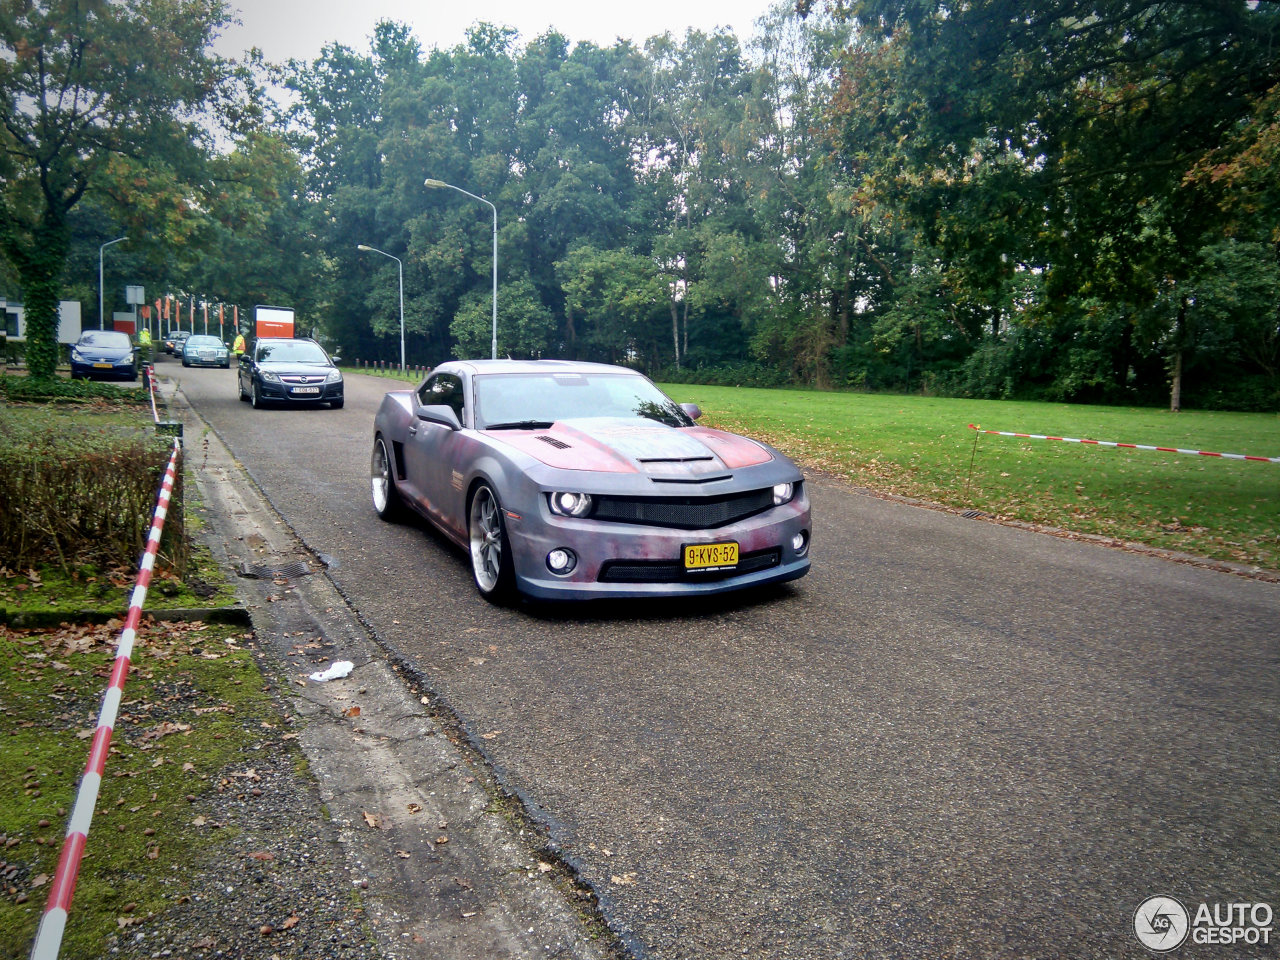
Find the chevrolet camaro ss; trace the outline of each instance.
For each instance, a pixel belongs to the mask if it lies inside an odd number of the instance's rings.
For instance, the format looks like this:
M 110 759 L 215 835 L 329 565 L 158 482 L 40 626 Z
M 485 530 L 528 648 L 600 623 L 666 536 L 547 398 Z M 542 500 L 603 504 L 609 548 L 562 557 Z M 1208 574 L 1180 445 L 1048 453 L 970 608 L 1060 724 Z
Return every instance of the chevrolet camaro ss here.
M 499 603 L 518 593 L 544 600 L 715 593 L 798 579 L 810 570 L 810 508 L 802 473 L 787 457 L 761 442 L 695 424 L 700 412 L 694 404 L 677 405 L 641 374 L 623 367 L 560 361 L 475 360 L 442 364 L 415 390 L 389 391 L 376 415 L 371 466 L 372 503 L 380 518 L 397 521 L 415 510 L 468 553 L 475 586 L 485 598 Z

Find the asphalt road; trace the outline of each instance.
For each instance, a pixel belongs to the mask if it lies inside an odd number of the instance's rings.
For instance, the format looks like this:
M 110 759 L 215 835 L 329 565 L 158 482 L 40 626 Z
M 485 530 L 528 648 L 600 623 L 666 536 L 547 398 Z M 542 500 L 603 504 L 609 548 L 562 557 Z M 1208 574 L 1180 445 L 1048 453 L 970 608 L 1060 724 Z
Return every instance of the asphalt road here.
M 392 381 L 349 375 L 345 410 L 253 409 L 236 399 L 234 371 L 190 370 L 162 360 L 160 374 L 171 376 L 308 545 L 334 562 L 330 574 L 390 651 L 410 663 L 456 715 L 499 775 L 543 822 L 562 854 L 598 892 L 606 918 L 638 958 L 1144 957 L 1133 931 L 1135 909 L 1151 894 L 1173 895 L 1189 906 L 1263 901 L 1280 913 L 1280 587 L 1214 571 L 876 499 L 829 480 L 814 479 L 814 572 L 792 586 L 710 601 L 495 609 L 476 596 L 463 555 L 425 527 L 384 525 L 367 502 L 372 415 Z M 1185 943 L 1176 957 L 1277 956 L 1278 930 L 1269 945 L 1227 947 Z

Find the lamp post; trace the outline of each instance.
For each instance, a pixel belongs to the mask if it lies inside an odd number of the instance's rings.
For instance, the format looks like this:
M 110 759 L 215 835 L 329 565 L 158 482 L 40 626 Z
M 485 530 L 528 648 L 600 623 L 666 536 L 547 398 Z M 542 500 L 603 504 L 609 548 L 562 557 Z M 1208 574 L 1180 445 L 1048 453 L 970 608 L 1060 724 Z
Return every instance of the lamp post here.
M 423 182 L 426 187 L 434 189 L 447 188 L 454 190 L 489 206 L 493 213 L 493 259 L 492 282 L 493 287 L 492 304 L 492 358 L 497 359 L 497 289 L 498 267 L 498 239 L 496 207 L 489 201 L 457 186 L 435 179 L 428 179 Z
M 357 249 L 361 251 L 378 253 L 396 261 L 398 266 L 399 278 L 400 330 L 401 373 L 406 370 L 405 343 L 404 307 L 403 300 L 403 274 L 402 263 L 400 259 L 377 248 L 364 244 L 358 244 Z
M 100 330 L 105 330 L 104 301 L 104 297 L 103 293 L 104 285 L 103 254 L 106 247 L 111 245 L 128 239 L 126 235 L 101 244 L 100 249 L 99 280 L 99 310 Z

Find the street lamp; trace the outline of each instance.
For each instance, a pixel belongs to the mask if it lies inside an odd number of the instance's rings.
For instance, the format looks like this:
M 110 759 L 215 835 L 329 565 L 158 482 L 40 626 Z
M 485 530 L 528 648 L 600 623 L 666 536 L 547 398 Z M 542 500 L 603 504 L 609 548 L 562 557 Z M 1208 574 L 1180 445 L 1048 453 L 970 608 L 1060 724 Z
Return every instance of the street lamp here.
M 404 313 L 403 294 L 403 274 L 402 263 L 400 259 L 377 248 L 364 244 L 358 244 L 357 249 L 361 251 L 378 253 L 396 261 L 398 265 L 399 279 L 400 325 L 401 370 L 402 374 L 406 370 Z
M 493 261 L 492 282 L 493 286 L 492 305 L 492 358 L 497 359 L 497 316 L 498 262 L 498 239 L 496 207 L 489 201 L 457 186 L 435 179 L 428 179 L 423 182 L 426 187 L 434 189 L 447 188 L 454 190 L 489 206 L 493 212 Z
M 100 249 L 99 280 L 99 309 L 100 329 L 105 329 L 104 304 L 103 288 L 104 284 L 103 259 L 103 253 L 106 247 L 111 245 L 129 239 L 126 235 L 101 244 Z

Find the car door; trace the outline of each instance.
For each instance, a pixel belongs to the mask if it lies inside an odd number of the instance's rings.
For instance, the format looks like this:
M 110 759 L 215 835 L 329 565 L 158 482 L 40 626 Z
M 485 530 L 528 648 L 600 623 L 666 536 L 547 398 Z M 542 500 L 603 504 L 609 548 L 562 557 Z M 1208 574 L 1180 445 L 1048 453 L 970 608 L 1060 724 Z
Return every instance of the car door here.
M 462 486 L 466 472 L 466 458 L 475 445 L 465 430 L 454 430 L 447 426 L 415 417 L 407 436 L 404 452 L 408 486 L 430 518 L 445 531 L 460 540 L 466 537 Z M 453 409 L 461 423 L 466 424 L 468 416 L 465 398 L 465 380 L 455 372 L 441 372 L 431 376 L 417 391 L 418 403 L 422 405 L 446 405 Z

